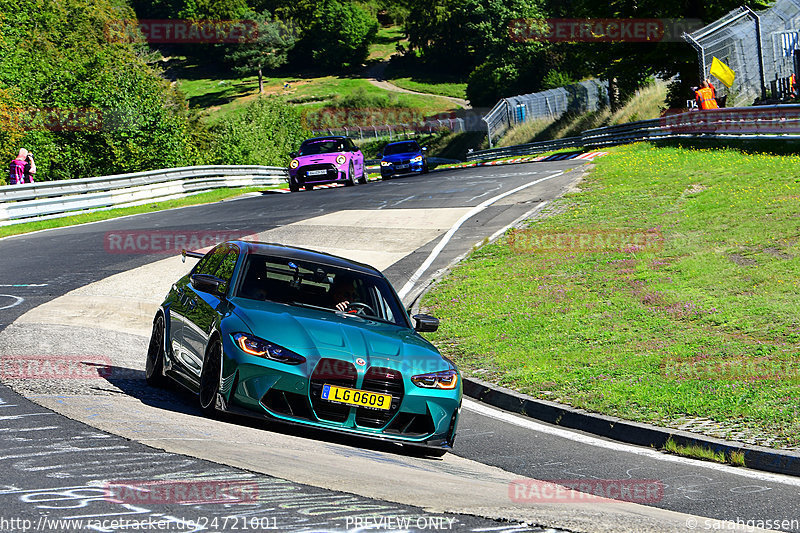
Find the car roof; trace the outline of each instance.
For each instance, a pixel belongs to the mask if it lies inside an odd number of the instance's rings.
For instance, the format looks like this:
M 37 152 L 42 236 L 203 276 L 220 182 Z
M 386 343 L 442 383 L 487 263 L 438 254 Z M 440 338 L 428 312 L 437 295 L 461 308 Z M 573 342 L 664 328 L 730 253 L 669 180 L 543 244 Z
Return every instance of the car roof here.
M 309 138 L 303 141 L 303 144 L 309 142 L 317 141 L 332 140 L 342 140 L 349 139 L 349 137 L 343 136 L 337 136 L 333 135 L 335 136 L 324 136 Z
M 384 146 L 389 146 L 399 144 L 413 143 L 419 145 L 418 141 L 414 140 L 405 140 L 403 141 L 397 141 L 389 143 L 388 143 Z
M 251 241 L 228 241 L 240 246 L 246 254 L 266 255 L 311 262 L 318 263 L 351 270 L 365 274 L 383 276 L 378 270 L 371 266 L 334 255 L 298 247 L 291 246 L 274 243 L 267 243 Z

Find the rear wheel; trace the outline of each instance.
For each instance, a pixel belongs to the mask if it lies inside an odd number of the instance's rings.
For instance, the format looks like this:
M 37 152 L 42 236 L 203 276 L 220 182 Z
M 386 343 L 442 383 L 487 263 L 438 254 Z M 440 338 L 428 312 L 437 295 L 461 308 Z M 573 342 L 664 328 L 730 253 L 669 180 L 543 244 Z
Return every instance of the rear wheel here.
M 219 391 L 219 387 L 221 372 L 221 364 L 222 348 L 219 341 L 215 341 L 208 349 L 206 355 L 202 368 L 200 379 L 200 388 L 199 393 L 200 407 L 206 415 L 216 414 L 216 402 Z
M 166 385 L 166 379 L 163 373 L 164 365 L 165 347 L 165 325 L 164 316 L 159 314 L 154 321 L 146 361 L 145 377 L 148 385 L 156 387 L 162 387 Z
M 366 170 L 366 166 L 362 163 L 362 171 L 360 181 L 363 184 L 367 184 L 368 182 L 367 174 Z

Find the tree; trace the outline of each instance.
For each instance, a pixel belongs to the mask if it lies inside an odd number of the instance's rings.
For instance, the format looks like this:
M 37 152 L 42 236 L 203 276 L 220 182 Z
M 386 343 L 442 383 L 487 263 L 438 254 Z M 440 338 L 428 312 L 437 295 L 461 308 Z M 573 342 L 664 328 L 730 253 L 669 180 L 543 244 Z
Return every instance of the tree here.
M 256 22 L 256 36 L 243 36 L 238 44 L 225 45 L 228 52 L 224 58 L 233 64 L 233 69 L 237 74 L 246 75 L 256 72 L 258 76 L 259 88 L 259 93 L 263 93 L 263 71 L 275 69 L 286 63 L 288 51 L 295 45 L 295 37 L 289 26 L 281 21 L 272 19 L 268 12 L 254 14 L 251 19 Z
M 303 30 L 303 36 L 296 49 L 298 62 L 309 63 L 309 57 L 316 66 L 326 69 L 334 69 L 358 67 L 367 59 L 370 45 L 377 35 L 378 25 L 377 19 L 357 4 L 335 0 L 305 0 L 298 2 L 294 12 Z
M 591 75 L 598 78 L 609 80 L 609 97 L 612 107 L 617 107 L 654 76 L 669 79 L 677 74 L 686 85 L 697 79 L 697 54 L 686 42 L 673 40 L 673 42 L 620 42 L 568 43 L 557 45 L 565 59 L 560 69 L 575 78 Z M 599 3 L 593 0 L 547 0 L 547 9 L 550 17 L 597 19 L 602 18 L 674 19 L 679 20 L 698 19 L 707 24 L 742 4 L 741 0 L 709 0 L 702 2 L 686 2 L 682 0 L 616 0 L 606 3 Z M 766 7 L 770 0 L 757 0 L 744 3 L 755 9 Z M 676 94 L 682 91 L 672 91 Z
M 182 96 L 158 72 L 144 61 L 137 45 L 110 39 L 107 30 L 118 19 L 135 19 L 132 12 L 109 0 L 42 2 L 35 0 L 0 0 L 0 36 L 0 107 L 10 110 L 15 146 L 2 145 L 4 161 L 14 156 L 20 145 L 32 149 L 37 156 L 38 178 L 63 179 L 193 164 L 198 154 L 192 143 L 187 105 Z

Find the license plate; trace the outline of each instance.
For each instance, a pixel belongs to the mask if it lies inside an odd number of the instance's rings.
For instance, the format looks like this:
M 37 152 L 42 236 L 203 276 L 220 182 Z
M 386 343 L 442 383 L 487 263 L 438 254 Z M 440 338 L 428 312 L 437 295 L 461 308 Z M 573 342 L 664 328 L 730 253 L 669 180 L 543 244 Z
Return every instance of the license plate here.
M 322 391 L 322 399 L 337 403 L 369 408 L 386 410 L 390 409 L 392 396 L 388 394 L 377 393 L 366 391 L 352 389 L 330 385 L 324 385 Z
M 327 174 L 327 170 L 309 170 L 311 171 L 307 171 L 307 175 L 310 176 L 326 175 Z
M 401 169 L 405 169 L 410 167 L 410 165 L 408 164 L 400 164 L 396 166 L 398 167 L 396 168 Z

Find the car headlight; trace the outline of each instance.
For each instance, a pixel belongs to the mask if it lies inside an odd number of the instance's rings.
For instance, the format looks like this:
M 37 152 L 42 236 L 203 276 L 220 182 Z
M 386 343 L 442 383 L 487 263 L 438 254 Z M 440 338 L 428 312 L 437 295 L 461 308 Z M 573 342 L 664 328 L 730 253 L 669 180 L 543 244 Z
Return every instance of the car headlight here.
M 231 335 L 238 347 L 246 353 L 255 356 L 288 364 L 296 365 L 307 361 L 304 357 L 292 351 L 257 337 L 243 333 L 236 333 Z
M 386 161 L 381 161 L 380 164 L 383 167 L 390 166 L 391 164 L 390 162 Z
M 417 375 L 412 377 L 411 380 L 416 386 L 423 388 L 431 388 L 451 390 L 456 388 L 458 381 L 458 373 L 454 370 L 448 370 L 439 372 Z
M 412 159 L 411 160 L 412 163 L 417 163 L 422 161 L 424 156 L 420 155 L 416 157 L 415 157 Z
M 339 165 L 343 165 L 346 161 L 346 156 L 342 155 L 338 155 L 336 158 L 336 163 Z
M 290 167 L 291 169 L 295 169 L 298 168 L 299 164 L 299 162 L 297 159 L 293 159 L 290 163 Z

